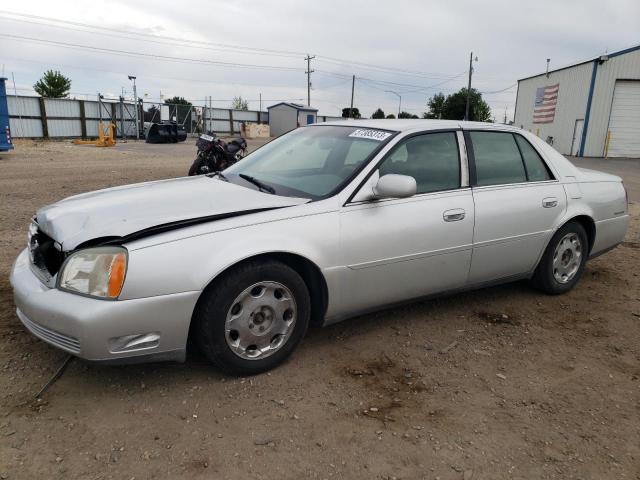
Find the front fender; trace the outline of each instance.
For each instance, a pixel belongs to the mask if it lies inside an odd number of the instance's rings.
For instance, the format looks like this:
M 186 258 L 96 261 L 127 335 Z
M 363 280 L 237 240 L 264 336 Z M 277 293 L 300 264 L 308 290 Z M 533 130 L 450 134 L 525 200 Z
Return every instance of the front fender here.
M 150 246 L 130 251 L 128 268 L 121 298 L 128 299 L 191 291 L 201 291 L 222 272 L 231 266 L 247 258 L 271 252 L 292 253 L 308 259 L 322 270 L 335 266 L 339 258 L 339 225 L 337 211 L 328 212 L 229 229 L 190 237 L 175 241 Z

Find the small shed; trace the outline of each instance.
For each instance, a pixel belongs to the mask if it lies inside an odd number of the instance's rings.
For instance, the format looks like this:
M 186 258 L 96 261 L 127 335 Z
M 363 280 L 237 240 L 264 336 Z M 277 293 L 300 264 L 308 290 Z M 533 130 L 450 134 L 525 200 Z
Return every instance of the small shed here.
M 318 110 L 309 106 L 286 102 L 282 102 L 268 107 L 270 132 L 271 136 L 277 137 L 300 126 L 316 123 Z

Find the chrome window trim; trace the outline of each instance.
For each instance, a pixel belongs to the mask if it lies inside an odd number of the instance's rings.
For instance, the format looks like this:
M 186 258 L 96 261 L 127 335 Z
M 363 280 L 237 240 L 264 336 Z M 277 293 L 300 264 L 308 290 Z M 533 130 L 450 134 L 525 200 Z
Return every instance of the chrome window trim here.
M 460 167 L 460 188 L 464 188 L 470 186 L 469 177 L 469 169 L 468 160 L 467 149 L 462 130 L 457 130 L 456 133 L 459 151 Z
M 509 188 L 514 187 L 520 188 L 530 186 L 549 184 L 560 183 L 558 180 L 554 179 L 554 180 L 535 181 L 529 182 L 524 182 L 508 183 L 488 185 L 474 186 L 470 187 L 474 190 L 487 190 L 497 188 L 503 189 L 509 187 Z

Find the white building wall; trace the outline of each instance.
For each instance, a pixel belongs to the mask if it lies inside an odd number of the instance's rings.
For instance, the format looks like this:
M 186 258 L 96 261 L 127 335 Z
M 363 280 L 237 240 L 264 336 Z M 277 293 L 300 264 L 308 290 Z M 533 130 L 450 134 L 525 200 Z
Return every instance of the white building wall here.
M 590 62 L 550 73 L 548 79 L 545 74 L 519 81 L 518 87 L 514 125 L 525 129 L 535 134 L 545 141 L 549 136 L 553 137 L 553 147 L 563 154 L 570 155 L 574 129 L 576 120 L 585 118 L 586 107 L 592 71 L 594 63 Z M 537 88 L 554 85 L 559 84 L 558 98 L 554 121 L 546 124 L 533 124 L 533 118 L 536 92 Z
M 300 110 L 298 113 L 298 123 L 300 126 L 304 126 L 308 124 L 309 124 L 308 119 L 308 115 L 312 115 L 313 117 L 313 122 L 310 123 L 314 123 L 317 123 L 317 116 L 316 112 Z
M 615 85 L 616 80 L 640 80 L 640 49 L 631 52 L 613 57 L 598 66 L 597 70 L 587 135 L 587 139 L 585 145 L 584 156 L 603 156 L 608 128 Z
M 269 123 L 271 136 L 276 137 L 296 128 L 297 126 L 297 110 L 287 105 L 283 104 L 284 105 L 279 105 L 269 109 Z

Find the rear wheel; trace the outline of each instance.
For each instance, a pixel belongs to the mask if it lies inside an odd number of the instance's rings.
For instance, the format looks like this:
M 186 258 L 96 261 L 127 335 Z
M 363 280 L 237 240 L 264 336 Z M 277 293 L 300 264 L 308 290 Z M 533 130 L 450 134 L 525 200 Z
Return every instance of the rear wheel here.
M 581 276 L 588 254 L 588 238 L 584 228 L 579 222 L 569 222 L 557 231 L 551 240 L 532 278 L 532 282 L 535 287 L 549 294 L 559 294 L 567 292 L 573 288 Z
M 202 351 L 209 360 L 225 372 L 237 375 L 252 375 L 272 369 L 284 361 L 293 351 L 306 333 L 310 316 L 310 302 L 309 293 L 304 281 L 297 272 L 286 265 L 275 261 L 253 261 L 241 265 L 225 273 L 204 291 L 194 316 L 196 339 Z

